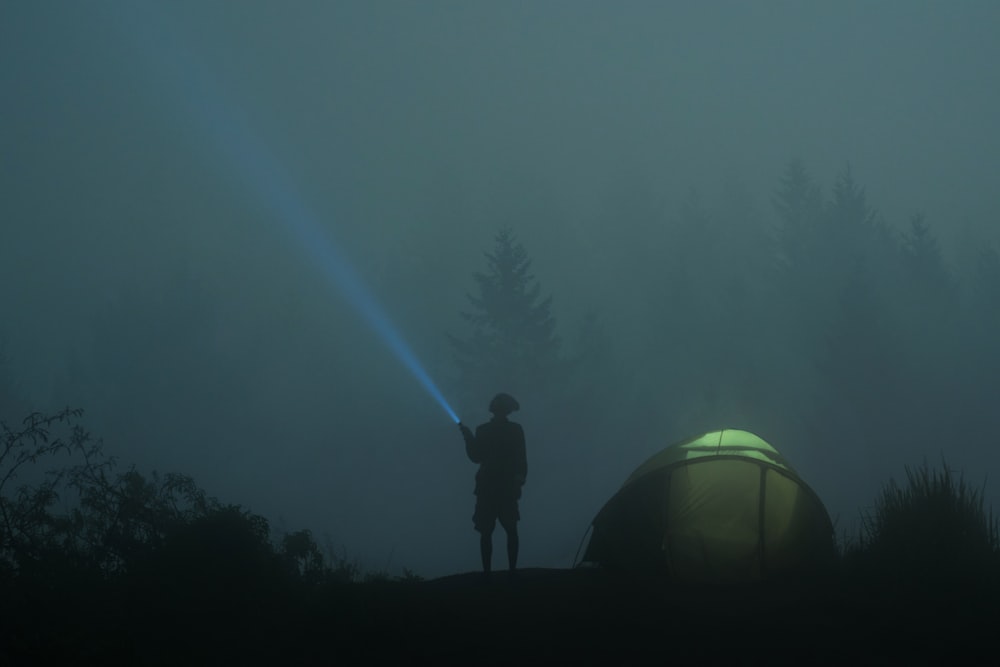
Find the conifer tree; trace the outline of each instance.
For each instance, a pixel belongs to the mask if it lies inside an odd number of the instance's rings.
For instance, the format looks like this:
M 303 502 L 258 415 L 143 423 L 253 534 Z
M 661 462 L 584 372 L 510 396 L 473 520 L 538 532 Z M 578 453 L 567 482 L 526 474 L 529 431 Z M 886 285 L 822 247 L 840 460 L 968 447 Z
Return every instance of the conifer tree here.
M 915 284 L 917 288 L 925 292 L 929 291 L 938 294 L 952 296 L 953 280 L 946 267 L 938 241 L 931 231 L 922 214 L 915 214 L 909 219 L 910 228 L 903 238 L 902 249 L 904 266 L 907 278 Z
M 541 287 L 531 272 L 531 261 L 524 246 L 518 242 L 511 229 L 505 227 L 496 234 L 493 252 L 485 252 L 486 271 L 473 273 L 477 291 L 467 295 L 470 308 L 460 314 L 472 330 L 467 337 L 449 336 L 462 377 L 462 383 L 468 389 L 484 391 L 498 391 L 500 386 L 515 391 L 547 384 L 561 371 L 561 340 L 556 334 L 556 321 L 551 312 L 552 296 L 542 296 Z
M 775 238 L 778 254 L 778 261 L 780 269 L 786 272 L 795 270 L 810 259 L 808 255 L 815 240 L 816 226 L 821 217 L 822 207 L 822 195 L 820 189 L 800 159 L 794 159 L 787 165 L 779 187 L 772 198 L 772 204 L 777 215 L 777 223 L 775 227 Z

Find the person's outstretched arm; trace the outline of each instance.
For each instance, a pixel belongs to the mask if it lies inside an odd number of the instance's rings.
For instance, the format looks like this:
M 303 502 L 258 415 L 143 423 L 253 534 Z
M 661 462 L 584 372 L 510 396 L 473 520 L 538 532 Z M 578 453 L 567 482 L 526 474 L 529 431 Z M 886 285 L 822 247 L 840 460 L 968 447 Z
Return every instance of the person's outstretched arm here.
M 481 449 L 478 445 L 476 438 L 470 428 L 460 422 L 459 427 L 464 439 L 467 456 L 473 463 L 481 463 L 482 457 Z

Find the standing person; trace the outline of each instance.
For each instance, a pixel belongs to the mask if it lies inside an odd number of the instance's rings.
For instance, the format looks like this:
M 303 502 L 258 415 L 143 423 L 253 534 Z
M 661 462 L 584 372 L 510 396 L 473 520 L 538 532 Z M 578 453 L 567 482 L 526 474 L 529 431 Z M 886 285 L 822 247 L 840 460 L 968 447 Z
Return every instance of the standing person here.
M 491 420 L 477 427 L 475 434 L 465 424 L 459 424 L 465 443 L 467 455 L 472 462 L 480 464 L 476 477 L 475 494 L 477 498 L 473 518 L 475 528 L 480 534 L 480 546 L 483 571 L 487 575 L 491 572 L 492 536 L 497 519 L 506 532 L 509 570 L 513 573 L 516 568 L 519 546 L 517 522 L 520 518 L 518 503 L 527 472 L 525 436 L 521 425 L 508 420 L 508 415 L 520 408 L 518 402 L 509 394 L 499 393 L 490 401 L 489 410 L 493 415 Z

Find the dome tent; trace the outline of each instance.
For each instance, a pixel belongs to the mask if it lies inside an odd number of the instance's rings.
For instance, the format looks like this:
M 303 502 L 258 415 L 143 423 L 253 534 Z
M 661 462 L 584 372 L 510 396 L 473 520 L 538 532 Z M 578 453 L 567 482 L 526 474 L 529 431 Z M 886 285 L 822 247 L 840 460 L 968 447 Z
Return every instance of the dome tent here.
M 615 570 L 664 573 L 677 582 L 748 582 L 810 572 L 829 564 L 836 551 L 832 524 L 822 502 L 773 447 L 753 433 L 726 428 L 667 447 L 638 467 L 593 519 L 591 538 L 582 560 Z

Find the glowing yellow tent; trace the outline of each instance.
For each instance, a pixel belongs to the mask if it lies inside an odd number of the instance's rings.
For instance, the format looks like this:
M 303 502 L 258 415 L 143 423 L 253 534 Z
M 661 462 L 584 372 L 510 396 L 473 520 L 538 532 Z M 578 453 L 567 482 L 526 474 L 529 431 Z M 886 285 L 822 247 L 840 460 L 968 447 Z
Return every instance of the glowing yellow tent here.
M 817 496 L 771 445 L 750 432 L 729 429 L 710 433 L 667 447 L 637 468 L 593 520 L 591 538 L 582 561 L 618 570 L 665 573 L 677 581 L 742 582 L 809 573 L 829 565 L 836 551 L 831 519 Z

